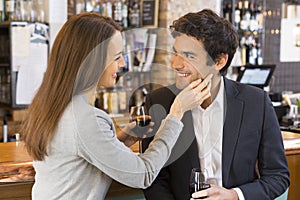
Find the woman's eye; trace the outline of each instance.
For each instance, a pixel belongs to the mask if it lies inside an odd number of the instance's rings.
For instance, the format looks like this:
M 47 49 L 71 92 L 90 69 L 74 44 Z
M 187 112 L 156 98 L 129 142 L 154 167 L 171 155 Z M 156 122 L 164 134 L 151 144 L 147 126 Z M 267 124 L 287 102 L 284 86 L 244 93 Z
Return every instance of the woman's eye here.
M 115 61 L 117 61 L 122 57 L 120 56 L 119 56 L 115 58 Z

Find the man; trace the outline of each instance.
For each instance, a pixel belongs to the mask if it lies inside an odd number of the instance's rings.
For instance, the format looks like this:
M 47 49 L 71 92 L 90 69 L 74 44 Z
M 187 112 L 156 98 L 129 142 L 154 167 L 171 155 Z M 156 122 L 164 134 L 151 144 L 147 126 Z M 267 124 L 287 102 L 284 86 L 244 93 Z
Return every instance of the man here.
M 174 148 L 167 164 L 161 171 L 155 181 L 144 193 L 148 200 L 186 200 L 191 198 L 189 191 L 189 181 L 192 168 L 200 168 L 208 172 L 209 178 L 215 180 L 210 188 L 193 194 L 198 197 L 205 196 L 209 199 L 274 199 L 285 191 L 289 185 L 289 173 L 280 130 L 274 109 L 266 93 L 261 89 L 231 81 L 224 77 L 227 69 L 229 67 L 238 45 L 238 35 L 230 23 L 210 10 L 206 9 L 196 13 L 189 13 L 174 21 L 172 26 L 174 39 L 174 53 L 172 61 L 172 67 L 176 72 L 176 85 L 158 89 L 147 96 L 146 104 L 156 125 L 159 126 L 160 121 L 169 110 L 170 106 L 178 92 L 185 87 L 192 81 L 198 78 L 205 79 L 210 74 L 214 74 L 210 86 L 211 98 L 197 108 L 186 114 L 182 120 L 184 124 L 184 129 Z M 148 138 L 143 141 L 143 149 L 147 147 L 152 138 Z

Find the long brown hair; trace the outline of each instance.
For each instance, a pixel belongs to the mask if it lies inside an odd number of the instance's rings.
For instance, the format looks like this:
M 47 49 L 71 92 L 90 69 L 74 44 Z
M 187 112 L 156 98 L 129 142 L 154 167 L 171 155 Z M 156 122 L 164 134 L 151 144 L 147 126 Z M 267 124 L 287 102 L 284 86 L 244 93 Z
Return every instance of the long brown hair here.
M 34 160 L 43 160 L 47 155 L 47 146 L 53 137 L 59 120 L 63 113 L 66 107 L 70 102 L 73 96 L 84 91 L 89 89 L 97 84 L 98 80 L 105 68 L 107 45 L 101 45 L 101 48 L 96 48 L 100 44 L 113 36 L 116 31 L 120 31 L 120 26 L 114 22 L 111 18 L 104 17 L 95 13 L 83 13 L 71 17 L 64 25 L 58 34 L 53 45 L 49 59 L 48 65 L 42 83 L 31 104 L 28 109 L 27 115 L 22 127 L 22 135 L 25 142 L 28 153 L 32 156 Z

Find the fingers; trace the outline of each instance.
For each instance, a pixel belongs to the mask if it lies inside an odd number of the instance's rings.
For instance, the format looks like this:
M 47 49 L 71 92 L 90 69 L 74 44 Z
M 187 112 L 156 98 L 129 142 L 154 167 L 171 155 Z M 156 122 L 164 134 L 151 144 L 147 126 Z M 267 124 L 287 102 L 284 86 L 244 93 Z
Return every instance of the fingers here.
M 196 80 L 189 84 L 190 89 L 192 89 L 198 86 L 202 81 L 201 77 L 200 79 Z
M 134 122 L 130 122 L 128 125 L 128 128 L 133 129 L 135 126 L 136 128 L 136 121 L 132 121 Z
M 192 198 L 196 198 L 195 199 L 202 197 L 209 197 L 215 195 L 218 191 L 218 185 L 216 188 L 215 185 L 211 185 L 211 187 L 207 189 L 201 190 L 192 194 Z
M 213 184 L 211 184 L 211 187 L 207 189 L 196 192 L 192 194 L 192 198 L 194 199 L 206 197 L 205 199 L 218 199 L 229 200 L 233 200 L 238 199 L 238 196 L 236 192 L 232 192 L 235 190 L 231 189 L 227 189 Z
M 211 74 L 207 76 L 200 84 L 193 88 L 194 92 L 197 93 L 202 92 L 203 89 L 208 88 L 210 89 L 211 85 L 211 80 L 213 76 L 212 74 Z

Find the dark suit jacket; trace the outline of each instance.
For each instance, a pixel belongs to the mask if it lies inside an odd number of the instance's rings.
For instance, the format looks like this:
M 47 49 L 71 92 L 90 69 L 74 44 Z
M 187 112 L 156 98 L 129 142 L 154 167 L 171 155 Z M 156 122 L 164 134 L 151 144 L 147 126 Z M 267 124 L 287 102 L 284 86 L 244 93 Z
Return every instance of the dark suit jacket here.
M 273 199 L 285 191 L 289 185 L 289 173 L 282 140 L 281 133 L 276 115 L 271 102 L 266 93 L 261 89 L 235 82 L 224 78 L 224 82 L 226 97 L 226 114 L 223 132 L 222 157 L 222 177 L 223 187 L 228 188 L 240 187 L 246 199 Z M 152 185 L 143 192 L 148 200 L 186 200 L 190 198 L 189 189 L 189 181 L 191 169 L 200 166 L 197 145 L 194 133 L 192 115 L 190 111 L 185 113 L 183 118 L 184 128 L 176 144 L 172 151 L 171 157 Z M 173 86 L 161 88 L 148 95 L 146 105 L 150 110 L 152 118 L 156 125 L 156 130 L 162 120 L 169 111 L 171 105 L 178 91 L 174 85 Z M 143 141 L 143 148 L 146 149 L 152 138 L 148 138 Z

